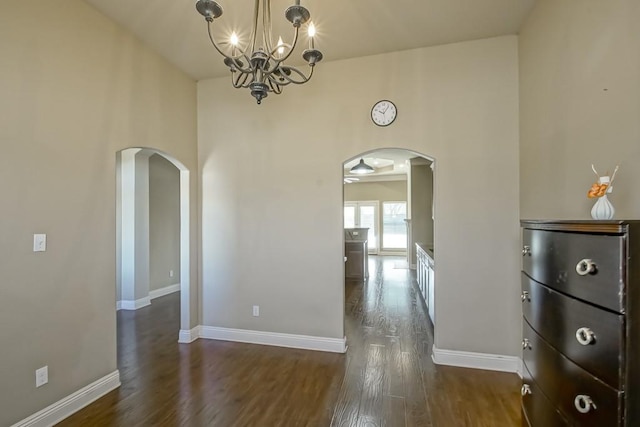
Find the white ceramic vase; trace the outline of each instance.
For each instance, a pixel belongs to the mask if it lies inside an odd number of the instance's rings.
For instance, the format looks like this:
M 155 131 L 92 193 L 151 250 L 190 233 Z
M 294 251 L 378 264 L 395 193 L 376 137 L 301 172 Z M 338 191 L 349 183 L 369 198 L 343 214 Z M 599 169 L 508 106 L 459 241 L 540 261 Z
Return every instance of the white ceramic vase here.
M 608 199 L 607 194 L 597 198 L 596 202 L 592 208 L 591 213 L 592 218 L 596 220 L 608 220 L 613 219 L 615 213 L 615 209 L 611 203 Z

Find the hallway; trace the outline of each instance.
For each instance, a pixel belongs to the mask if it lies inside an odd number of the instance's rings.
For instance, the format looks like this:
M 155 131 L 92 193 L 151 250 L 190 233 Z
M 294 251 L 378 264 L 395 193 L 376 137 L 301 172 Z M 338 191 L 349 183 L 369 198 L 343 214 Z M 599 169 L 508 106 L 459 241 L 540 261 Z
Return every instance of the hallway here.
M 390 426 L 429 426 L 444 427 L 467 426 L 505 427 L 520 425 L 519 394 L 519 379 L 516 375 L 433 365 L 430 357 L 433 335 L 412 280 L 412 274 L 401 257 L 371 257 L 369 284 L 346 283 L 345 326 L 349 348 L 346 355 L 200 339 L 190 345 L 176 343 L 179 326 L 179 292 L 154 300 L 152 305 L 134 312 L 118 311 L 118 362 L 123 386 L 59 424 L 63 426 L 254 426 L 259 427 Z
M 415 271 L 407 269 L 405 257 L 373 256 L 369 260 L 370 277 L 367 284 L 346 283 L 346 309 L 345 326 L 349 345 L 347 370 L 343 388 L 337 402 L 332 426 L 431 426 L 442 427 L 465 426 L 520 426 L 519 394 L 520 380 L 515 374 L 510 374 L 434 365 L 432 361 L 433 329 L 415 284 Z M 359 400 L 346 396 L 360 396 Z

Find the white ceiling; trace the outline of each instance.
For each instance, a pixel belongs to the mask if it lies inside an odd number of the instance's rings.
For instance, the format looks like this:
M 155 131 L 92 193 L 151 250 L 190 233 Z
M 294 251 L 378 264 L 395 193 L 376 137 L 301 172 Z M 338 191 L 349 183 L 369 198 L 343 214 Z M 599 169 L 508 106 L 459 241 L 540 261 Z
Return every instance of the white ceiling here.
M 318 31 L 316 47 L 323 52 L 326 61 L 355 57 L 517 33 L 522 22 L 535 0 L 302 0 L 301 4 L 308 8 Z M 197 80 L 205 78 L 223 76 L 229 74 L 220 56 L 209 43 L 204 19 L 195 9 L 195 0 L 85 0 L 135 34 L 148 45 Z M 232 31 L 247 31 L 254 2 L 250 0 L 217 0 L 224 10 L 224 14 L 214 22 L 221 34 L 228 34 Z M 275 34 L 281 34 L 286 41 L 290 39 L 292 31 L 284 16 L 285 10 L 294 0 L 272 0 L 272 12 Z M 306 34 L 299 43 L 306 44 Z

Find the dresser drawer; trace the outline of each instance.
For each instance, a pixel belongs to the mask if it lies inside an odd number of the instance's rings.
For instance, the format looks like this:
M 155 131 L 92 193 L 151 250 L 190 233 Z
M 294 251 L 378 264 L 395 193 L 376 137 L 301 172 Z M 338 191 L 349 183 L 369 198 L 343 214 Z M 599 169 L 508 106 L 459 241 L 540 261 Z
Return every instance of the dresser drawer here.
M 523 336 L 528 336 L 530 341 L 531 349 L 523 352 L 524 363 L 532 378 L 547 397 L 571 423 L 582 426 L 609 427 L 619 426 L 623 415 L 622 406 L 622 394 L 591 375 L 558 352 L 537 335 L 530 327 L 527 322 L 523 322 Z M 592 407 L 587 403 L 590 399 L 593 403 Z
M 569 425 L 562 415 L 556 410 L 554 406 L 544 394 L 535 382 L 526 368 L 523 371 L 522 406 L 522 426 L 539 427 L 537 426 L 548 427 L 561 427 Z
M 523 229 L 523 271 L 532 278 L 537 281 L 562 292 L 621 313 L 624 306 L 624 272 L 623 267 L 624 237 L 614 235 L 602 235 Z
M 606 310 L 567 296 L 534 281 L 522 273 L 523 316 L 532 328 L 552 346 L 578 365 L 616 389 L 623 389 L 621 374 L 624 365 L 624 316 Z M 525 341 L 523 341 L 523 352 L 530 351 Z M 523 339 L 529 339 L 528 335 L 523 335 Z

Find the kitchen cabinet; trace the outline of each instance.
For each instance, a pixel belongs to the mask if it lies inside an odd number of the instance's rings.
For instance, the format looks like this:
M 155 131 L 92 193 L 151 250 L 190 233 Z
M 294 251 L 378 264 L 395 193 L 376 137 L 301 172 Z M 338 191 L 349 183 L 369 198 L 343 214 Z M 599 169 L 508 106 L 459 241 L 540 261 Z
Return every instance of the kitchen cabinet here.
M 344 254 L 346 258 L 345 267 L 345 279 L 367 280 L 368 276 L 368 228 L 350 228 L 344 230 L 345 242 Z
M 417 262 L 416 267 L 416 276 L 420 295 L 426 306 L 428 315 L 432 323 L 434 323 L 435 313 L 435 266 L 433 252 L 433 248 L 419 243 L 415 243 L 416 253 L 416 258 Z

